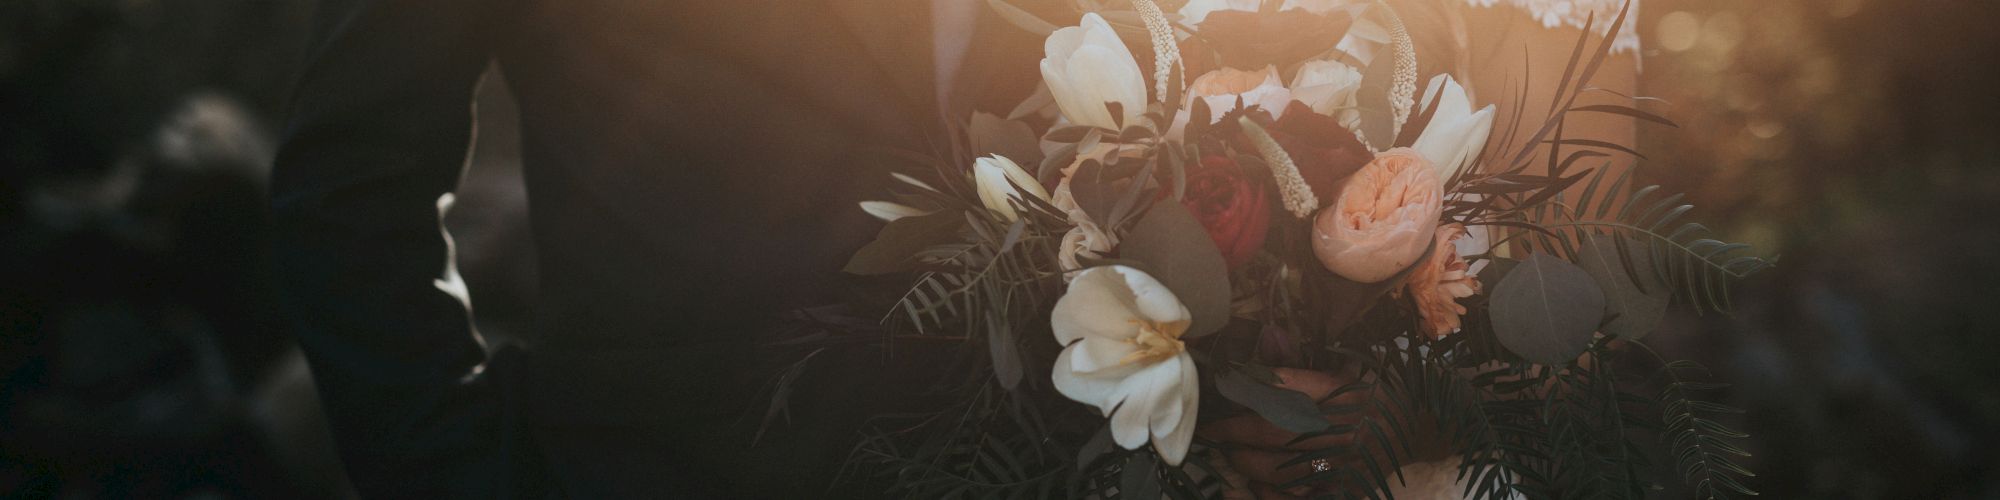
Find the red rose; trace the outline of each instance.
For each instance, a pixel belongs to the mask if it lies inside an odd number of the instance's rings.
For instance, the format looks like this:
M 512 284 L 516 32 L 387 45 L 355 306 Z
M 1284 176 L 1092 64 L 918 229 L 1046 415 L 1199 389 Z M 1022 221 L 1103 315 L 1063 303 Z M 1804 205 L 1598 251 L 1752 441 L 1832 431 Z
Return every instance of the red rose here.
M 1320 208 L 1330 205 L 1339 194 L 1344 180 L 1374 159 L 1374 153 L 1333 117 L 1317 114 L 1301 102 L 1291 101 L 1282 118 L 1273 122 L 1266 113 L 1249 113 L 1251 119 L 1264 126 L 1267 132 L 1284 150 L 1298 168 L 1301 176 L 1320 202 Z M 1223 120 L 1214 130 L 1228 138 L 1234 150 L 1253 152 L 1258 149 L 1232 120 Z
M 1186 194 L 1182 202 L 1208 232 L 1230 269 L 1235 269 L 1249 262 L 1262 245 L 1270 225 L 1271 202 L 1266 183 L 1225 156 L 1209 155 L 1188 170 Z

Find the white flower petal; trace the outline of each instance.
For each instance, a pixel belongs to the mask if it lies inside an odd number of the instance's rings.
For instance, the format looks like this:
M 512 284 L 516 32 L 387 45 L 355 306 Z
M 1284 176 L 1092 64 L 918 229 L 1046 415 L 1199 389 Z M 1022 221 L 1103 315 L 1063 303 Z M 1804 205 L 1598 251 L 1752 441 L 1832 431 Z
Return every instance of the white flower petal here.
M 910 206 L 884 201 L 864 201 L 859 204 L 861 209 L 872 216 L 885 221 L 894 221 L 901 218 L 925 215 L 931 213 Z
M 1484 146 L 1490 135 L 1494 118 L 1494 107 L 1490 105 L 1474 112 L 1465 90 L 1448 75 L 1439 75 L 1432 80 L 1427 88 L 1433 91 L 1424 97 L 1424 106 L 1428 107 L 1435 101 L 1437 108 L 1431 120 L 1412 147 L 1436 167 L 1441 181 L 1447 180 L 1472 162 L 1473 158 Z
M 1145 100 L 1144 80 L 1135 63 L 1130 63 L 1130 54 L 1121 47 L 1113 48 L 1095 45 L 1088 45 L 1077 50 L 1067 62 L 1066 73 L 1073 88 L 1078 91 L 1079 104 L 1105 110 L 1102 116 L 1112 118 L 1105 103 L 1117 102 L 1121 108 L 1119 119 L 1128 125 L 1135 112 L 1143 112 Z M 1090 125 L 1117 130 L 1119 123 L 1101 122 Z
M 1179 389 L 1179 401 L 1174 402 L 1179 406 L 1178 420 L 1163 435 L 1156 422 L 1154 438 L 1155 448 L 1169 465 L 1179 466 L 1186 455 L 1195 430 L 1199 403 L 1199 388 L 1195 364 L 1187 354 L 1181 353 L 1174 362 L 1180 363 L 1183 367 Z
M 1092 375 L 1102 370 L 1118 367 L 1125 357 L 1138 351 L 1138 347 L 1128 342 L 1095 337 L 1082 339 L 1069 347 L 1077 352 L 1068 365 L 1062 365 L 1079 374 Z
M 922 181 L 911 176 L 900 173 L 891 173 L 892 177 L 897 180 L 916 187 L 931 191 L 937 191 L 937 189 Z
M 1152 415 L 1161 404 L 1166 403 L 1165 398 L 1181 382 L 1179 362 L 1161 362 L 1144 368 L 1126 378 L 1119 386 L 1113 397 L 1124 401 L 1111 415 L 1111 425 L 1114 441 L 1128 450 L 1135 449 L 1149 441 Z
M 1127 266 L 1109 266 L 1124 278 L 1124 283 L 1132 295 L 1134 305 L 1141 316 L 1154 322 L 1165 323 L 1191 320 L 1191 314 L 1170 290 L 1150 275 Z
M 1069 53 L 1073 52 L 1083 45 L 1088 24 L 1090 18 L 1096 16 L 1095 12 L 1085 15 L 1085 23 L 1079 26 L 1061 28 L 1054 31 L 1045 41 L 1045 57 L 1053 58 L 1059 55 L 1066 57 Z
M 1057 369 L 1053 371 L 1052 379 L 1057 390 L 1067 398 L 1097 407 L 1102 414 L 1108 415 L 1118 402 L 1112 399 L 1124 377 L 1138 370 L 1137 366 L 1121 367 L 1120 373 L 1102 373 L 1090 375 L 1082 375 L 1061 368 L 1070 364 L 1079 343 L 1063 350 L 1056 361 Z
M 1137 335 L 1134 321 L 1139 313 L 1131 287 L 1126 285 L 1117 266 L 1103 266 L 1085 270 L 1072 281 L 1067 292 L 1059 298 L 1051 313 L 1052 328 L 1058 342 L 1067 345 L 1085 337 L 1096 337 L 1117 340 L 1131 339 Z
M 1113 117 L 1104 107 L 1107 102 L 1118 102 L 1122 108 L 1121 119 L 1128 123 L 1142 116 L 1147 102 L 1147 88 L 1136 59 L 1109 24 L 1095 12 L 1084 15 L 1078 26 L 1061 28 L 1052 34 L 1044 43 L 1045 57 L 1041 62 L 1041 70 L 1045 82 L 1060 111 L 1073 124 L 1116 129 Z
M 985 158 L 981 158 L 974 164 L 974 180 L 982 204 L 987 208 L 999 213 L 1009 220 L 1017 219 L 1018 215 L 1008 200 L 1017 196 L 1018 192 L 1007 182 L 1005 171 Z
M 1291 84 L 1293 98 L 1302 102 L 1318 113 L 1334 117 L 1338 112 L 1355 107 L 1362 76 L 1359 70 L 1341 62 L 1329 60 L 1318 60 L 1305 63 L 1300 67 Z
M 991 158 L 1001 167 L 1007 179 L 1021 190 L 1023 190 L 1041 200 L 1048 201 L 1051 197 L 1049 192 L 1036 178 L 1015 162 L 1002 156 L 992 154 Z

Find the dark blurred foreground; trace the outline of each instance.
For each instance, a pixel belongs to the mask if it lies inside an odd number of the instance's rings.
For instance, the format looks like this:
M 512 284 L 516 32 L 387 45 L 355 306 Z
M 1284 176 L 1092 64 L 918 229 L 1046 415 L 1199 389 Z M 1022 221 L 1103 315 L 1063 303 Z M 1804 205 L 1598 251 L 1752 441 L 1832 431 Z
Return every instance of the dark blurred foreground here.
M 2000 253 L 2000 97 L 2000 32 L 1986 26 L 2000 14 L 1992 2 L 1853 0 L 1647 0 L 1640 21 L 1647 48 L 1645 90 L 1672 103 L 1662 110 L 1683 126 L 1645 132 L 1645 180 L 1690 193 L 1694 214 L 1724 235 L 1782 255 L 1779 269 L 1738 287 L 1735 316 L 1682 314 L 1650 342 L 1670 356 L 1699 359 L 1736 386 L 1723 399 L 1748 411 L 1754 486 L 1772 498 L 2000 498 L 2000 372 L 1988 358 L 2000 353 L 2000 274 L 1991 263 Z M 311 0 L 208 2 L 188 0 L 20 0 L 0 7 L 0 335 L 0 496 L 84 498 L 333 498 L 349 496 L 314 399 L 309 376 L 273 309 L 265 265 L 263 184 Z M 486 335 L 496 343 L 521 341 L 535 282 L 504 85 L 490 80 L 482 97 L 480 143 L 451 223 Z

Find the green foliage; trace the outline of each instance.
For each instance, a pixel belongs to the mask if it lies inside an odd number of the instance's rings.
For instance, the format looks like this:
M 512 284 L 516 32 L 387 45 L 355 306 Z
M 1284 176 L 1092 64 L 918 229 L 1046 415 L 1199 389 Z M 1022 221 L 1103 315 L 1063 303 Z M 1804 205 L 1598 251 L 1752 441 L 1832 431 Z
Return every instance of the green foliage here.
M 1676 469 L 1689 486 L 1693 487 L 1699 499 L 1723 499 L 1735 495 L 1756 496 L 1756 492 L 1742 483 L 1742 478 L 1755 477 L 1754 473 L 1734 461 L 1738 458 L 1749 458 L 1751 454 L 1731 441 L 1747 438 L 1748 434 L 1730 428 L 1709 417 L 1718 414 L 1738 414 L 1743 410 L 1696 398 L 1697 393 L 1721 389 L 1727 385 L 1689 380 L 1682 377 L 1683 372 L 1707 372 L 1706 368 L 1694 362 L 1683 360 L 1667 364 L 1661 371 L 1668 383 L 1661 395 L 1661 413 L 1665 429 L 1663 440 L 1672 450 Z
M 1489 293 L 1492 327 L 1499 341 L 1513 352 L 1531 361 L 1549 365 L 1564 365 L 1577 358 L 1590 344 L 1604 315 L 1606 297 L 1590 274 L 1582 268 L 1561 259 L 1538 253 L 1531 256 L 1512 269 Z
M 1606 173 L 1600 170 L 1585 188 L 1573 210 L 1546 207 L 1539 211 L 1536 223 L 1546 231 L 1537 235 L 1536 242 L 1543 247 L 1577 259 L 1586 241 L 1601 235 L 1615 235 L 1621 238 L 1612 240 L 1630 280 L 1640 284 L 1651 282 L 1663 284 L 1674 292 L 1675 296 L 1702 309 L 1726 312 L 1730 306 L 1728 282 L 1774 267 L 1772 260 L 1743 254 L 1751 246 L 1743 243 L 1728 243 L 1710 238 L 1708 229 L 1699 223 L 1679 222 L 1694 206 L 1680 203 L 1682 195 L 1658 196 L 1659 185 L 1643 187 L 1626 196 L 1622 203 L 1609 193 L 1599 193 L 1597 187 Z M 1634 262 L 1651 263 L 1644 270 L 1633 266 Z M 1624 174 L 1607 186 L 1623 184 Z

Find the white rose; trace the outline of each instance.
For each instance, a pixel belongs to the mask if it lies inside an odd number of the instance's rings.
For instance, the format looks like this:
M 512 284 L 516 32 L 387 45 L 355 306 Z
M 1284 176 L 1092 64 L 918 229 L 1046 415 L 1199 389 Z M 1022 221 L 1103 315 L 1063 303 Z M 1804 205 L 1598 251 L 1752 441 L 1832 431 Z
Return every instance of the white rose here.
M 1118 103 L 1121 107 L 1122 123 L 1131 124 L 1144 115 L 1147 103 L 1147 89 L 1143 75 L 1136 60 L 1108 23 L 1095 13 L 1087 13 L 1078 26 L 1058 29 L 1045 40 L 1045 58 L 1039 63 L 1044 80 L 1063 115 L 1073 124 L 1098 127 L 1115 130 L 1120 128 L 1105 103 Z
M 1475 112 L 1464 89 L 1448 75 L 1438 75 L 1425 87 L 1432 92 L 1426 96 L 1418 109 L 1430 107 L 1433 101 L 1439 102 L 1433 117 L 1412 147 L 1438 169 L 1440 182 L 1447 181 L 1454 175 L 1471 164 L 1474 158 L 1484 147 L 1491 133 L 1495 116 L 1494 106 L 1490 105 Z
M 1052 376 L 1056 389 L 1070 399 L 1097 407 L 1109 418 L 1113 441 L 1131 451 L 1149 442 L 1169 465 L 1179 465 L 1187 453 L 1193 435 L 1199 399 L 1196 367 L 1180 338 L 1192 320 L 1190 313 L 1176 297 L 1152 276 L 1125 266 L 1105 266 L 1088 269 L 1077 277 L 1053 308 L 1051 320 L 1055 338 L 1066 346 L 1055 362 Z
M 1362 80 L 1361 71 L 1341 62 L 1329 60 L 1309 61 L 1302 65 L 1292 81 L 1291 91 L 1294 98 L 1309 106 L 1317 113 L 1335 118 L 1344 127 L 1352 130 L 1358 127 L 1360 119 L 1357 96 Z
M 1011 160 L 997 154 L 975 160 L 974 173 L 975 186 L 982 203 L 988 208 L 1003 215 L 1007 220 L 1012 221 L 1019 217 L 1013 204 L 1022 197 L 1021 190 L 1025 190 L 1037 198 L 1045 201 L 1049 199 L 1049 193 L 1036 179 Z

